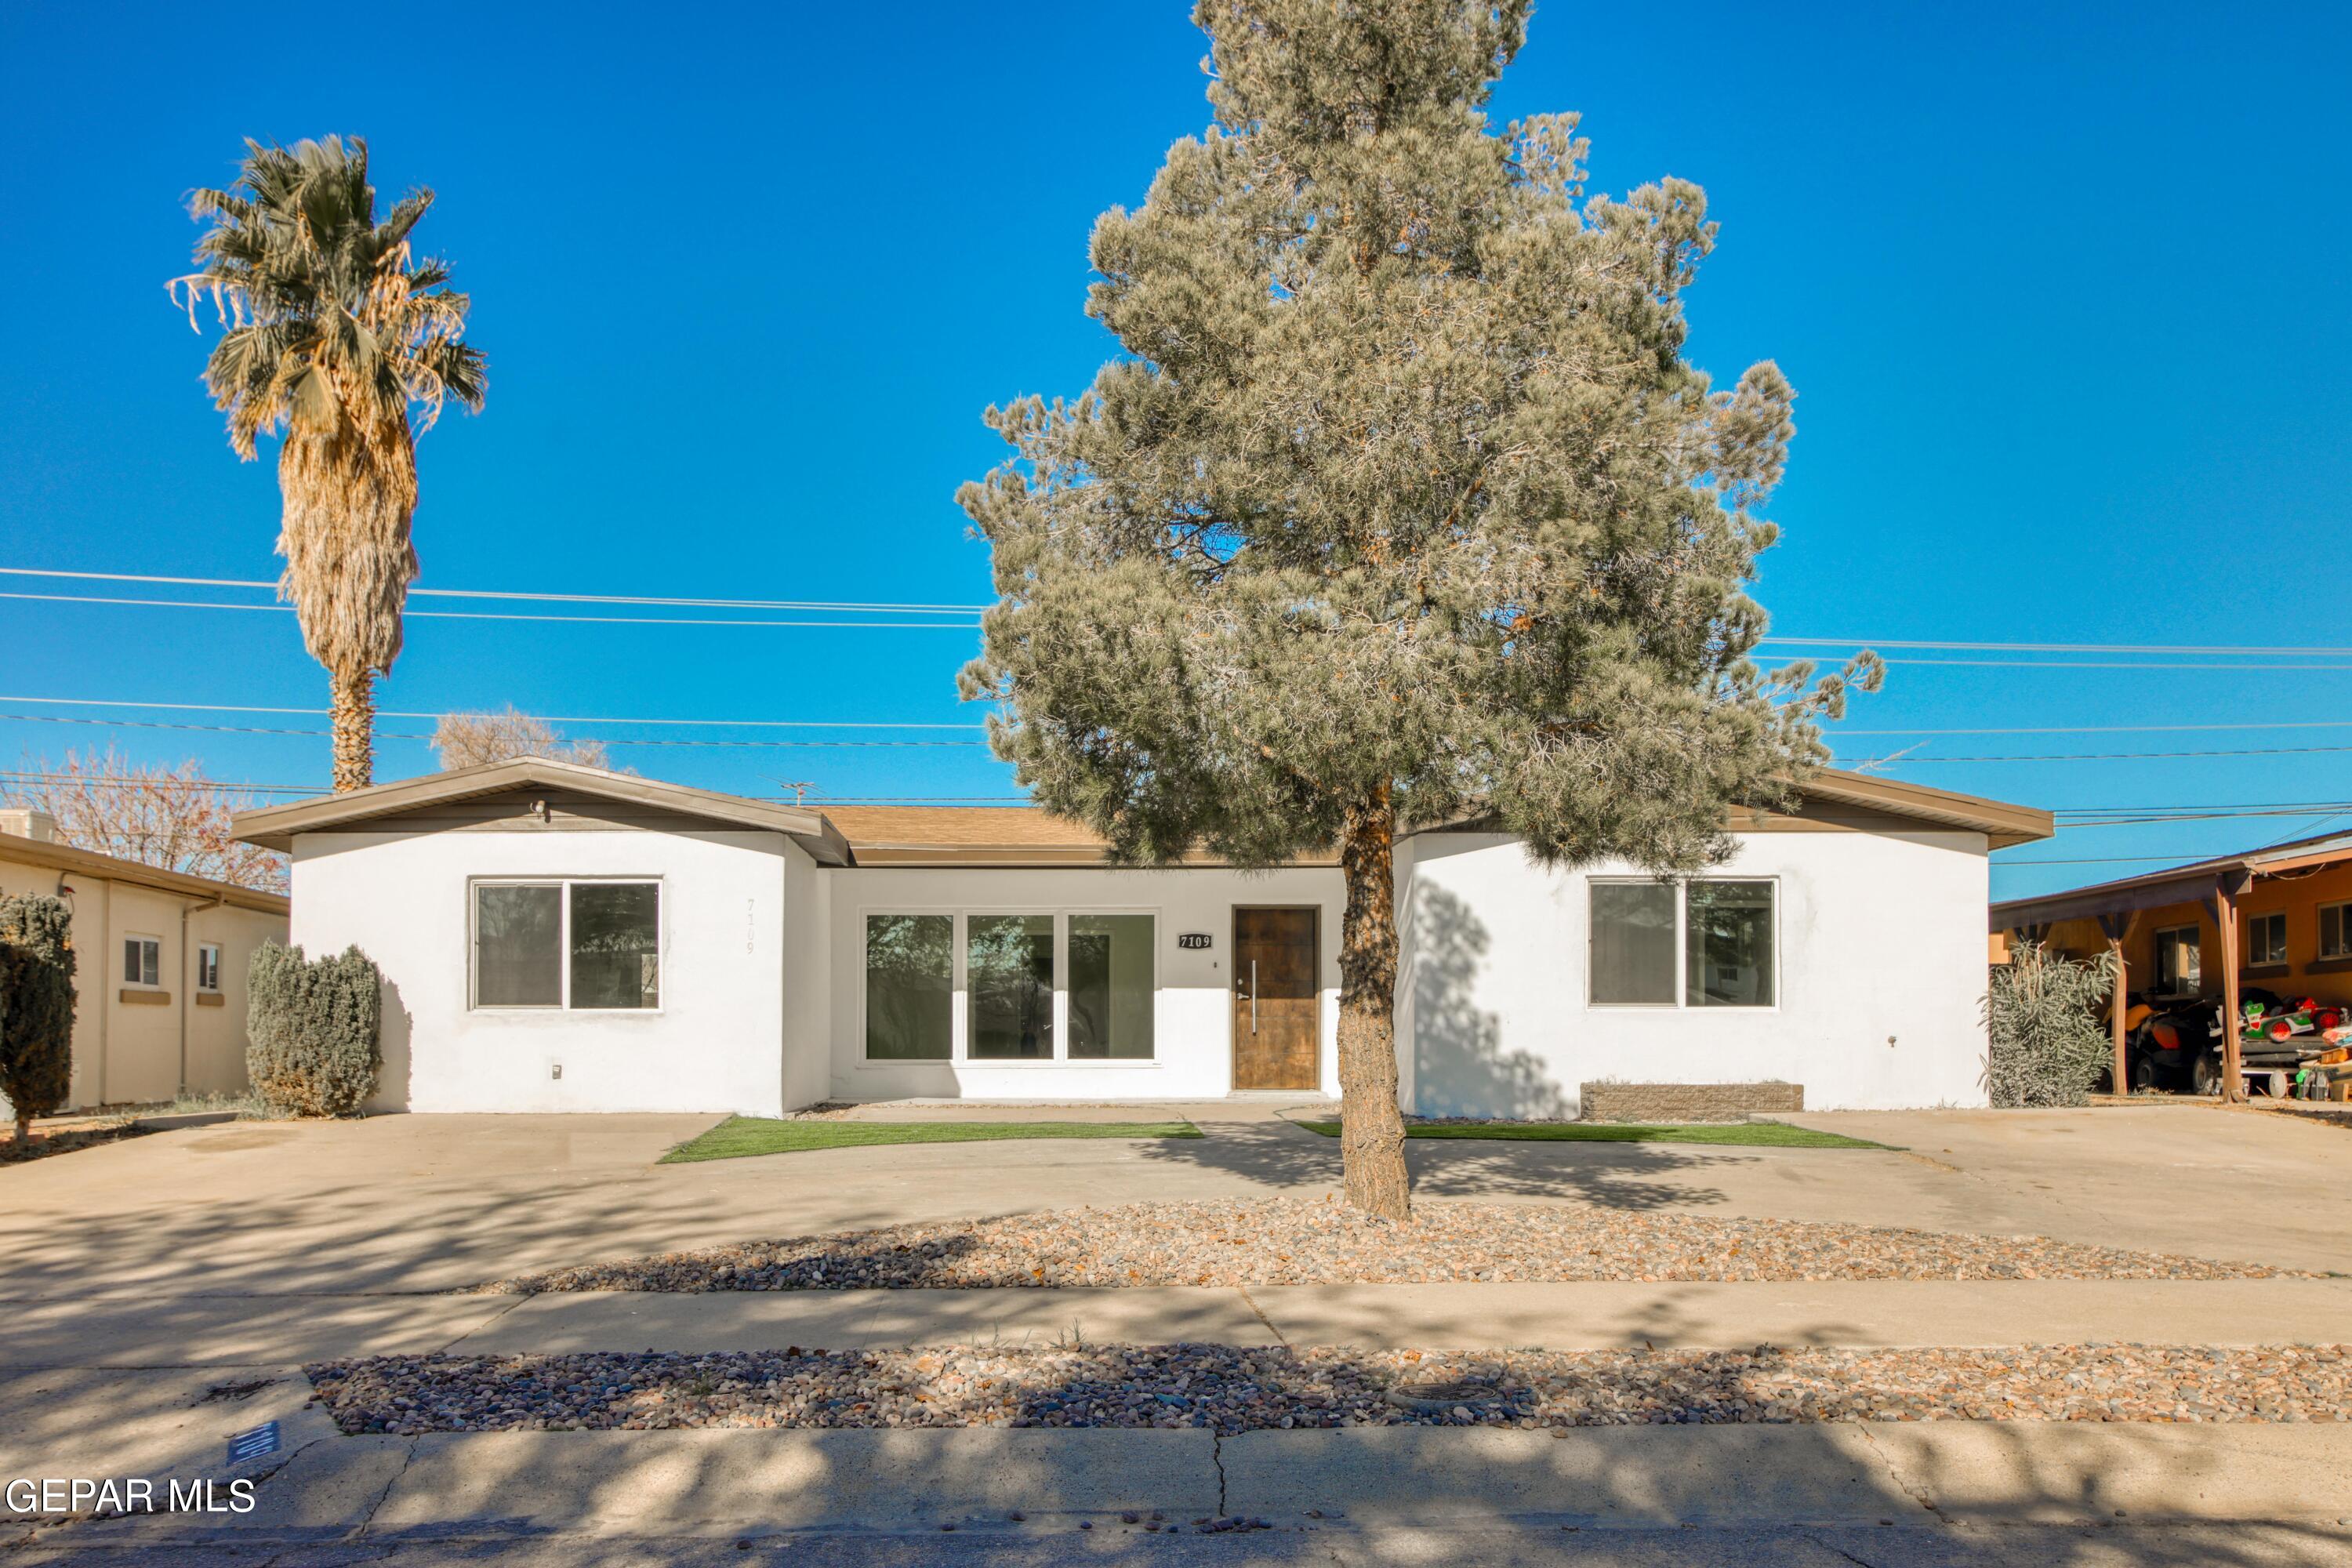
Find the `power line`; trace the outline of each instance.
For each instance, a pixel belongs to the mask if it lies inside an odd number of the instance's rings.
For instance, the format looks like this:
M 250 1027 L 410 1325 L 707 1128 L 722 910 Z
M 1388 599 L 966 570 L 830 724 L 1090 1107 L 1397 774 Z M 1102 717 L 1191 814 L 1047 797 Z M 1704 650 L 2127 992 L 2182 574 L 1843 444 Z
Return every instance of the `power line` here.
M 1921 650 L 2226 656 L 2309 656 L 2345 657 L 2352 654 L 2352 645 L 2305 647 L 2270 645 L 2205 646 L 2032 642 L 1928 641 L 1868 638 L 1811 638 L 1767 635 L 1758 640 L 1762 645 L 1869 648 L 1890 647 Z
M 983 741 L 955 739 L 905 740 L 630 738 L 574 733 L 564 738 L 566 743 L 593 741 L 604 746 L 698 748 L 890 749 L 970 748 L 986 745 Z M 230 725 L 91 716 L 0 712 L 0 721 L 223 733 L 302 737 L 331 737 L 332 730 Z M 377 731 L 373 737 L 376 741 L 432 742 L 437 738 L 434 734 Z
M 2042 669 L 2121 669 L 2159 671 L 2195 670 L 2220 671 L 2312 671 L 2322 672 L 2352 670 L 2352 663 L 2225 663 L 2194 662 L 1893 658 L 1881 660 L 1885 665 L 1915 668 L 1988 668 Z
M 871 613 L 979 614 L 991 606 L 984 605 L 808 601 L 583 594 L 410 586 L 411 596 L 659 606 Z M 215 586 L 277 591 L 278 584 L 267 581 L 0 567 L 0 575 L 56 579 L 134 583 L 180 586 Z
M 864 721 L 788 721 L 749 719 L 686 719 L 668 717 L 552 716 L 541 717 L 548 723 L 790 729 L 866 729 L 976 731 L 985 729 L 983 724 Z M 300 707 L 208 704 L 203 703 L 0 695 L 0 702 L 28 705 L 121 708 L 162 711 L 229 712 L 316 717 L 329 715 L 330 709 Z M 439 720 L 453 713 L 474 713 L 482 710 L 457 709 L 442 711 L 377 710 L 377 718 Z
M 2341 721 L 2263 721 L 2186 724 L 2140 724 L 2021 727 L 1977 727 L 1907 729 L 1848 729 L 1839 725 L 1825 731 L 1832 738 L 1863 736 L 1868 737 L 2119 733 L 2138 732 L 2202 732 L 2260 730 L 2291 730 L 2352 727 L 2352 720 Z
M 978 621 L 875 622 L 835 619 L 812 621 L 659 616 L 563 616 L 479 611 L 445 611 L 404 609 L 404 617 L 577 625 L 623 625 L 709 627 L 757 627 L 809 629 L 978 630 Z M 0 592 L 0 599 L 126 606 L 236 611 L 293 615 L 293 605 L 238 604 L 207 601 L 185 601 L 132 597 Z
M 2187 865 L 2195 863 L 2194 858 L 2186 858 L 2177 853 L 2167 854 L 2061 858 L 2044 858 L 1997 860 L 1990 861 L 1993 869 L 2029 866 L 2061 866 L 2133 863 L 2165 861 Z
M 2095 753 L 2036 753 L 1948 756 L 1900 752 L 1886 756 L 1853 760 L 1855 766 L 1881 766 L 1900 763 L 2067 762 L 2126 760 L 2161 760 L 2352 752 L 2352 745 L 2329 746 L 2269 747 Z

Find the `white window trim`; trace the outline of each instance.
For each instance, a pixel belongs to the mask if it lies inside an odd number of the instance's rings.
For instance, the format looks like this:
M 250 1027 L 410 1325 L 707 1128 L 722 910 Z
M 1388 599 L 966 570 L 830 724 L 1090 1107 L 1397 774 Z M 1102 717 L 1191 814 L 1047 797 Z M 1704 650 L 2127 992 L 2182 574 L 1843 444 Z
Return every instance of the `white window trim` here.
M 126 973 L 123 982 L 124 988 L 152 991 L 163 991 L 163 942 L 160 936 L 131 931 L 123 931 L 121 940 L 122 943 L 138 942 L 152 943 L 157 951 L 156 980 L 147 981 L 135 974 Z
M 1661 879 L 1634 875 L 1588 876 L 1583 914 L 1587 928 L 1583 983 L 1586 1011 L 1613 1014 L 1679 1014 L 1768 1016 L 1780 1013 L 1785 1003 L 1781 878 L 1777 873 L 1727 874 L 1669 879 L 1675 889 L 1674 940 L 1675 965 L 1674 1000 L 1664 1003 L 1610 1003 L 1592 1000 L 1592 947 L 1598 932 L 1592 919 L 1591 885 L 1659 885 Z M 1770 885 L 1772 901 L 1771 961 L 1773 1002 L 1764 1005 L 1694 1005 L 1687 1001 L 1687 890 L 1692 882 L 1759 882 Z
M 465 921 L 468 1011 L 487 1014 L 543 1016 L 561 1013 L 608 1017 L 654 1017 L 665 1012 L 670 994 L 667 879 L 658 875 L 612 874 L 591 876 L 511 876 L 484 875 L 467 879 Z M 571 1005 L 571 888 L 577 885 L 651 884 L 656 889 L 657 1001 L 654 1007 L 594 1008 Z M 492 886 L 551 886 L 563 889 L 559 900 L 558 950 L 560 1002 L 551 1005 L 484 1005 L 478 999 L 478 889 Z
M 1162 1067 L 1160 1014 L 1165 968 L 1158 944 L 1170 928 L 1161 907 L 1133 905 L 999 904 L 942 906 L 887 903 L 858 907 L 856 912 L 857 1071 L 940 1070 L 968 1068 L 1024 1071 L 1083 1070 L 1150 1070 Z M 1146 1058 L 1075 1058 L 1068 1057 L 1068 939 L 1072 916 L 1146 915 L 1153 919 L 1153 1057 Z M 972 917 L 1052 915 L 1055 921 L 1052 1019 L 1055 1052 L 1052 1058 L 976 1058 L 970 1054 L 971 1018 L 968 966 L 968 922 Z M 950 1053 L 947 1058 L 877 1058 L 868 1054 L 866 968 L 868 921 L 873 917 L 946 916 L 951 921 Z
M 196 990 L 208 994 L 219 994 L 222 988 L 220 982 L 222 944 L 215 942 L 201 942 L 196 945 Z M 207 968 L 206 956 L 210 956 L 211 984 L 205 984 L 205 975 Z
M 2317 959 L 2324 962 L 2352 958 L 2352 900 L 2318 904 L 2315 916 L 2315 949 Z M 2321 947 L 2319 932 L 2325 929 L 2321 917 L 2329 910 L 2338 910 L 2339 948 L 2332 952 Z

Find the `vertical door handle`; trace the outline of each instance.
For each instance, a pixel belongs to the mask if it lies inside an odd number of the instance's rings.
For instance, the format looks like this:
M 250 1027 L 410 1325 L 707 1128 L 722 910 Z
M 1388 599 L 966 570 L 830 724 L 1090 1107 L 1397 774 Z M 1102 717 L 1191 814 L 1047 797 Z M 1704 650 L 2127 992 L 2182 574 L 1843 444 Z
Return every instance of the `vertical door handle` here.
M 1251 1029 L 1254 1036 L 1257 1033 L 1257 994 L 1258 991 L 1257 963 L 1254 958 L 1251 962 Z

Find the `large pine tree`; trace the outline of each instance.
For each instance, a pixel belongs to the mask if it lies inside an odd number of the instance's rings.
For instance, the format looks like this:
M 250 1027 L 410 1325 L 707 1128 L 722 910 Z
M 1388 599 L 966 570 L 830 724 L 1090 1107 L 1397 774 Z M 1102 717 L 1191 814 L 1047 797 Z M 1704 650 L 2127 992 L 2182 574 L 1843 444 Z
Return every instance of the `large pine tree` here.
M 1200 0 L 1215 124 L 1172 147 L 1140 211 L 1110 210 L 1093 232 L 1091 311 L 1127 350 L 1076 403 L 1026 399 L 988 416 L 1015 455 L 960 499 L 993 549 L 997 604 L 964 691 L 1001 702 L 993 739 L 1041 805 L 1104 831 L 1120 859 L 1149 864 L 1198 844 L 1255 867 L 1338 844 L 1346 879 L 1339 1038 L 1347 1194 L 1372 1213 L 1409 1215 L 1392 1020 L 1398 949 L 1391 864 L 1399 824 L 1491 820 L 1555 865 L 1615 856 L 1667 873 L 1723 858 L 1727 805 L 1774 805 L 1822 753 L 1815 726 L 1861 669 L 1815 681 L 1807 666 L 1766 673 L 1749 658 L 1765 620 L 1744 589 L 1775 532 L 1758 510 L 1781 471 L 1794 395 L 1775 365 L 1760 363 L 1723 393 L 1685 360 L 1681 293 L 1714 237 L 1699 188 L 1675 179 L 1588 201 L 1573 115 L 1490 126 L 1483 106 L 1524 38 L 1528 0 Z

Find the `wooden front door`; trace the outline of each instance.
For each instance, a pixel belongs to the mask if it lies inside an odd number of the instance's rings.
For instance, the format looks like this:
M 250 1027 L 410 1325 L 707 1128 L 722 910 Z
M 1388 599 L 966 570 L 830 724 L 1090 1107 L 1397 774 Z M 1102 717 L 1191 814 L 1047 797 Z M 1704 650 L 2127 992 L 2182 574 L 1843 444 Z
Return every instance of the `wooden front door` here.
M 1318 910 L 1311 908 L 1235 908 L 1234 916 L 1233 1010 L 1234 1087 L 1236 1090 L 1313 1090 L 1319 1088 L 1319 995 Z

